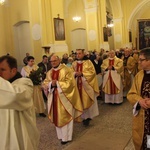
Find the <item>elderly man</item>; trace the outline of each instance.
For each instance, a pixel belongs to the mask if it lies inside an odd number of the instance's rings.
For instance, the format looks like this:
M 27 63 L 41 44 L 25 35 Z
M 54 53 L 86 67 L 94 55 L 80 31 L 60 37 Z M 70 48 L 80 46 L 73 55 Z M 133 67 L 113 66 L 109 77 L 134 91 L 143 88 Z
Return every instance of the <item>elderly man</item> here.
M 132 86 L 127 96 L 127 98 L 132 105 L 134 106 L 133 113 L 133 142 L 136 150 L 139 150 L 144 149 L 142 150 L 149 149 L 150 147 L 149 141 L 150 139 L 150 48 L 145 48 L 147 49 L 141 50 L 139 57 L 139 62 L 138 60 L 140 67 L 144 70 L 142 70 L 139 72 L 137 74 L 134 79 Z
M 50 60 L 52 68 L 51 70 L 47 72 L 46 78 L 44 81 L 43 85 L 44 89 L 48 89 L 48 115 L 50 120 L 55 124 L 57 133 L 58 139 L 61 139 L 61 143 L 64 144 L 72 140 L 73 126 L 73 120 L 78 118 L 82 113 L 82 106 L 77 88 L 73 75 L 72 71 L 65 64 L 61 64 L 58 56 L 54 54 L 55 55 L 52 55 Z
M 77 60 L 73 62 L 72 66 L 74 71 L 74 75 L 76 79 L 77 84 L 79 92 L 83 107 L 84 111 L 82 116 L 81 116 L 83 120 L 83 125 L 88 126 L 91 119 L 99 115 L 99 113 L 97 101 L 97 96 L 99 95 L 99 91 L 98 82 L 96 76 L 96 72 L 94 67 L 92 63 L 89 59 L 85 58 L 84 50 L 82 49 L 78 49 L 77 51 L 76 49 Z
M 3 150 L 37 150 L 39 139 L 39 134 L 36 125 L 35 111 L 34 109 L 32 96 L 33 94 L 33 85 L 31 80 L 27 78 L 22 78 L 22 77 L 18 71 L 17 73 L 17 63 L 16 59 L 10 56 L 3 56 L 1 57 L 0 58 L 0 109 L 0 142 L 1 140 L 0 149 Z
M 103 86 L 102 87 L 105 94 L 105 103 L 118 104 L 122 103 L 123 101 L 123 88 L 121 76 L 120 74 L 123 70 L 123 61 L 115 56 L 115 52 L 116 51 L 112 50 L 110 51 L 109 52 L 109 57 L 107 59 L 103 60 L 103 62 L 101 66 L 102 70 L 104 74 L 103 82 Z

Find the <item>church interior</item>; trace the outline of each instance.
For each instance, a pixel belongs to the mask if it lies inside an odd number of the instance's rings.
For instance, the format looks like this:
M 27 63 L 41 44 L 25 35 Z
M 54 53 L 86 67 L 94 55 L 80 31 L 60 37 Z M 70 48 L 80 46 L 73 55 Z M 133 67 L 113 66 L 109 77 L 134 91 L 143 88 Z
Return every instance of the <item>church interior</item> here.
M 142 49 L 145 45 L 150 48 L 150 15 L 149 11 L 150 5 L 150 0 L 5 0 L 5 2 L 0 5 L 0 31 L 1 35 L 0 40 L 0 55 L 10 55 L 16 58 L 18 63 L 19 69 L 24 66 L 23 59 L 27 53 L 35 57 L 35 62 L 37 63 L 41 61 L 43 55 L 49 56 L 53 53 L 55 53 L 61 57 L 65 53 L 70 54 L 77 49 L 84 49 L 87 51 L 96 51 L 101 52 L 101 48 L 107 51 L 112 50 L 118 50 L 121 48 L 134 48 L 138 50 Z M 90 126 L 87 128 L 76 122 L 74 126 L 73 141 L 62 146 L 57 138 L 54 125 L 50 123 L 48 118 L 37 117 L 37 126 L 39 129 L 41 134 L 40 139 L 39 150 L 93 150 L 91 149 L 100 150 L 134 150 L 132 140 L 132 107 L 125 97 L 124 102 L 120 105 L 109 105 L 104 103 L 103 99 L 98 100 L 98 104 L 100 115 L 96 119 L 92 121 Z M 145 36 L 146 34 L 144 41 L 142 41 L 142 35 L 143 31 Z M 145 26 L 145 27 L 141 29 L 141 24 Z M 1 3 L 4 0 L 0 0 Z
M 148 0 L 103 0 L 34 0 L 26 0 L 22 1 L 18 0 L 5 0 L 4 4 L 0 6 L 0 31 L 1 35 L 0 42 L 0 55 L 9 54 L 16 57 L 18 61 L 18 65 L 22 67 L 23 63 L 22 61 L 27 52 L 34 56 L 36 61 L 39 62 L 41 61 L 41 56 L 46 53 L 48 55 L 51 53 L 56 53 L 61 56 L 65 53 L 69 54 L 79 48 L 84 49 L 88 51 L 92 51 L 94 50 L 98 51 L 102 48 L 106 50 L 114 49 L 114 50 L 127 47 L 135 47 L 139 50 L 139 37 L 138 22 L 141 20 L 147 20 L 150 18 L 149 9 L 150 1 Z M 111 33 L 105 37 L 105 31 L 109 33 L 108 28 L 111 30 Z M 61 30 L 60 35 L 56 35 L 58 30 Z M 73 20 L 73 18 L 76 19 L 75 17 L 79 17 L 80 20 Z M 112 27 L 108 27 L 108 25 L 113 25 Z M 63 37 L 61 37 L 61 33 L 63 33 Z M 58 21 L 60 23 L 58 26 Z M 146 32 L 150 32 L 149 30 Z

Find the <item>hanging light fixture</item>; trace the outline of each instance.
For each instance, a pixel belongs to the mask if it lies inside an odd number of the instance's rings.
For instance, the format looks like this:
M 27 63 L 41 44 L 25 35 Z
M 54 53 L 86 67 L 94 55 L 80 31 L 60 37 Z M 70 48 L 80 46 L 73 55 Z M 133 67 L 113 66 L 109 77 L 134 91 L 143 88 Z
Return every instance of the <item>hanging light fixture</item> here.
M 81 17 L 77 15 L 77 9 L 76 11 L 76 16 L 75 16 L 72 18 L 74 22 L 79 22 L 81 19 Z M 78 8 L 77 5 L 77 0 L 75 1 L 76 3 L 76 8 Z
M 5 2 L 5 0 L 0 0 L 0 5 L 3 5 Z
M 108 25 L 107 23 L 107 27 L 113 27 L 114 25 L 112 20 Z
M 74 22 L 79 22 L 81 19 L 81 17 L 76 15 L 77 16 L 75 16 L 72 18 Z

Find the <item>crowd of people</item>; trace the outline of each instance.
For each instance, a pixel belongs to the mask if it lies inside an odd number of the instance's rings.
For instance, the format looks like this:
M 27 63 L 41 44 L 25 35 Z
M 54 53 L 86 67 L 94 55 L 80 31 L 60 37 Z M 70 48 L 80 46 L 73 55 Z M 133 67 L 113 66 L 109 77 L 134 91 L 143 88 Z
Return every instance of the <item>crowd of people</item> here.
M 148 48 L 140 51 L 135 49 L 125 48 L 123 49 L 106 51 L 102 48 L 99 53 L 97 50 L 91 51 L 86 51 L 83 49 L 78 49 L 70 54 L 65 53 L 61 58 L 56 54 L 51 54 L 49 57 L 45 55 L 42 57 L 42 61 L 36 65 L 34 57 L 27 54 L 23 61 L 25 66 L 22 68 L 20 74 L 17 70 L 17 63 L 16 59 L 9 55 L 3 56 L 0 57 L 0 93 L 1 91 L 0 100 L 1 102 L 0 109 L 2 116 L 3 127 L 0 138 L 2 142 L 1 149 L 5 150 L 12 146 L 15 149 L 22 149 L 26 150 L 31 149 L 36 150 L 38 145 L 39 135 L 36 125 L 36 116 L 45 117 L 47 116 L 56 127 L 57 137 L 61 140 L 61 144 L 65 144 L 72 141 L 73 129 L 73 125 L 74 121 L 81 122 L 85 127 L 89 126 L 91 120 L 95 117 L 99 115 L 99 112 L 97 100 L 101 99 L 106 103 L 119 105 L 123 103 L 123 99 L 125 96 L 134 107 L 133 112 L 133 123 L 135 127 L 133 129 L 133 141 L 136 149 L 146 148 L 147 145 L 148 135 L 150 135 L 150 82 L 150 49 Z M 31 81 L 31 74 L 35 75 Z M 7 101 L 2 101 L 3 99 L 7 99 Z

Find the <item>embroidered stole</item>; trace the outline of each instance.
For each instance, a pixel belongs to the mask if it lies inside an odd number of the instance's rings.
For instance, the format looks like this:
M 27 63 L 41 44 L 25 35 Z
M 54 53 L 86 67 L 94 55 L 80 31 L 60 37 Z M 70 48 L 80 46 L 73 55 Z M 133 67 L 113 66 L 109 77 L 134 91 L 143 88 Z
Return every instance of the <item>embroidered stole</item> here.
M 110 91 L 109 90 L 110 94 L 117 94 L 117 88 L 115 84 L 112 79 L 111 75 L 111 71 L 109 71 L 109 76 L 108 81 L 109 83 L 108 82 L 109 87 L 109 89 Z M 114 58 L 113 60 L 109 60 L 109 66 L 113 66 L 114 64 Z
M 79 92 L 79 94 L 82 102 L 82 80 L 81 76 L 79 77 L 77 77 L 77 85 Z M 83 63 L 77 63 L 77 70 L 75 71 L 79 72 L 82 72 L 83 67 Z
M 150 135 L 150 108 L 149 108 L 145 110 L 145 116 L 144 131 L 143 142 L 142 146 L 143 150 L 146 150 L 147 148 L 147 135 Z M 150 74 L 146 74 L 146 72 L 144 72 L 144 77 L 142 82 L 141 91 L 141 96 L 144 98 L 150 98 Z
M 52 114 L 53 119 L 52 119 L 54 124 L 57 126 L 58 126 L 58 104 L 57 106 L 58 102 L 57 103 L 58 99 L 58 94 L 57 87 L 55 87 L 53 93 L 53 94 L 52 109 L 52 111 L 51 109 L 53 116 Z M 59 74 L 59 70 L 55 71 L 57 70 L 53 70 L 52 73 L 52 80 L 58 80 Z

